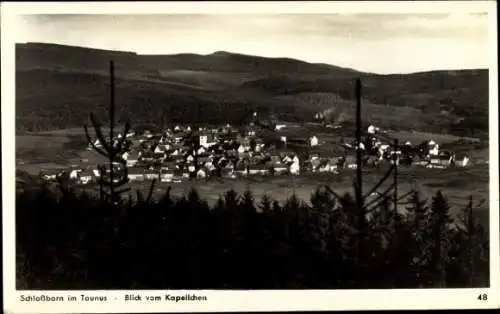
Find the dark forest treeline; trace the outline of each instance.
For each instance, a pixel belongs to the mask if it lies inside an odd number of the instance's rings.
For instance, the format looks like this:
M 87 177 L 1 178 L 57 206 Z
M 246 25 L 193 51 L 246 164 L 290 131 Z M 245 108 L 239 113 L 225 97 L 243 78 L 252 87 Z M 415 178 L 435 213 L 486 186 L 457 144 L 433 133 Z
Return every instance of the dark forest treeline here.
M 439 191 L 429 202 L 423 201 L 416 192 L 407 204 L 407 214 L 394 213 L 386 202 L 370 216 L 364 240 L 365 251 L 356 252 L 357 231 L 353 228 L 356 214 L 354 198 L 347 194 L 337 201 L 327 192 L 318 189 L 312 196 L 309 205 L 292 196 L 284 205 L 265 197 L 256 201 L 249 191 L 241 196 L 230 190 L 213 206 L 209 206 L 194 190 L 185 197 L 177 200 L 170 198 L 168 191 L 163 198 L 148 203 L 125 201 L 116 207 L 85 194 L 67 193 L 59 198 L 46 187 L 20 193 L 16 202 L 17 278 L 18 289 L 308 289 L 476 287 L 489 286 L 489 242 L 487 232 L 474 220 L 471 207 L 467 208 L 463 224 L 452 222 L 446 198 Z

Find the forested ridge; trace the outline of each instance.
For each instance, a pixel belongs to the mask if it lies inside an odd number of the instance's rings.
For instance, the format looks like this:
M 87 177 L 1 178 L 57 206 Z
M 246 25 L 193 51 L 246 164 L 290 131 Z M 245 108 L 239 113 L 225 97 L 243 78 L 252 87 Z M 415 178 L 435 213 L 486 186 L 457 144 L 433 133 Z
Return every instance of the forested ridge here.
M 396 75 L 381 75 L 366 73 L 325 64 L 314 64 L 292 59 L 259 57 L 223 52 L 206 55 L 187 54 L 150 56 L 57 45 L 31 43 L 16 45 L 16 132 L 78 127 L 86 121 L 88 112 L 93 111 L 99 115 L 109 100 L 107 91 L 109 80 L 106 70 L 108 60 L 113 57 L 117 66 L 117 91 L 119 107 L 118 117 L 133 116 L 136 123 L 153 123 L 159 125 L 167 123 L 193 123 L 204 122 L 216 124 L 227 123 L 239 124 L 247 113 L 256 110 L 264 114 L 271 112 L 283 120 L 300 121 L 312 121 L 315 112 L 337 107 L 339 102 L 329 100 L 337 97 L 354 105 L 353 78 L 361 78 L 364 82 L 363 98 L 367 102 L 396 108 L 417 110 L 423 114 L 418 127 L 420 131 L 433 131 L 448 132 L 461 136 L 488 135 L 489 82 L 487 69 L 451 71 L 438 71 Z M 294 97 L 312 93 L 323 99 L 318 107 L 312 103 L 295 101 Z M 404 128 L 406 123 L 403 115 L 398 126 Z M 283 95 L 291 96 L 284 100 Z

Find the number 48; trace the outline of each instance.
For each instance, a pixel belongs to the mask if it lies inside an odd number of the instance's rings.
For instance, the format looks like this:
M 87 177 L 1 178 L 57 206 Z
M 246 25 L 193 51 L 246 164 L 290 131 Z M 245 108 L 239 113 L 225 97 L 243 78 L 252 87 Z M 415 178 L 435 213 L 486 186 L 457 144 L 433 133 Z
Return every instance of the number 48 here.
M 483 301 L 489 300 L 488 299 L 488 295 L 486 294 L 482 294 L 478 295 L 477 299 Z

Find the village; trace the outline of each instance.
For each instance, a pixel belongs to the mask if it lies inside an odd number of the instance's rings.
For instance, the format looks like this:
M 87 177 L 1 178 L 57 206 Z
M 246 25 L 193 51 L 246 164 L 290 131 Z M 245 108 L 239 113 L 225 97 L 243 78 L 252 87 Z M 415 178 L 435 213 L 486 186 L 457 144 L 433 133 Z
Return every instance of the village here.
M 159 132 L 145 130 L 139 134 L 132 130 L 125 134 L 119 134 L 114 138 L 113 143 L 124 140 L 127 150 L 121 157 L 121 161 L 113 163 L 117 174 L 120 167 L 126 167 L 126 173 L 130 182 L 156 179 L 162 182 L 178 183 L 187 180 L 196 180 L 214 178 L 224 178 L 233 179 L 238 177 L 257 176 L 299 175 L 305 173 L 328 173 L 337 174 L 344 169 L 353 169 L 357 167 L 354 146 L 364 151 L 363 165 L 377 167 L 383 162 L 394 163 L 408 166 L 418 165 L 430 168 L 446 168 L 452 166 L 467 166 L 470 159 L 466 156 L 458 158 L 451 152 L 439 150 L 439 145 L 431 140 L 413 147 L 408 141 L 400 148 L 396 148 L 386 141 L 377 127 L 370 125 L 362 142 L 358 145 L 345 142 L 341 144 L 344 154 L 335 154 L 321 149 L 321 141 L 314 135 L 306 139 L 289 139 L 285 136 L 263 138 L 257 135 L 258 127 L 252 122 L 249 127 L 237 128 L 228 124 L 218 128 L 200 127 L 194 130 L 189 126 L 178 125 Z M 100 168 L 95 164 L 89 164 L 85 164 L 61 171 L 41 172 L 40 177 L 47 182 L 63 177 L 78 184 L 86 185 L 98 182 L 101 174 Z M 93 143 L 89 143 L 87 150 L 95 150 L 104 147 L 96 138 Z M 277 135 L 281 129 L 286 129 L 286 124 L 277 124 L 272 126 Z

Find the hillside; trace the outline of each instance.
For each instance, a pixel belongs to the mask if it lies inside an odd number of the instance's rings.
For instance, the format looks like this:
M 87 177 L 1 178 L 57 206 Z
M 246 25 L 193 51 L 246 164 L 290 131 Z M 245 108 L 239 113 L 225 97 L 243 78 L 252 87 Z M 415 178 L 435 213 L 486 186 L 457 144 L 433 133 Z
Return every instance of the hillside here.
M 169 55 L 147 55 L 47 44 L 30 43 L 16 45 L 16 127 L 18 132 L 78 126 L 85 121 L 90 110 L 102 114 L 107 106 L 109 82 L 107 70 L 109 60 L 114 60 L 117 80 L 117 102 L 120 117 L 132 117 L 135 123 L 152 123 L 159 124 L 177 122 L 239 123 L 247 113 L 258 109 L 263 115 L 272 112 L 283 119 L 310 121 L 316 112 L 325 111 L 338 118 L 340 111 L 344 120 L 352 119 L 354 99 L 352 80 L 359 76 L 363 81 L 364 112 L 367 118 L 392 128 L 407 128 L 410 118 L 412 127 L 418 130 L 450 132 L 461 135 L 483 135 L 488 132 L 488 70 L 439 71 L 400 75 L 376 75 L 324 64 L 315 64 L 284 58 L 266 58 L 219 51 L 208 55 L 185 54 Z

